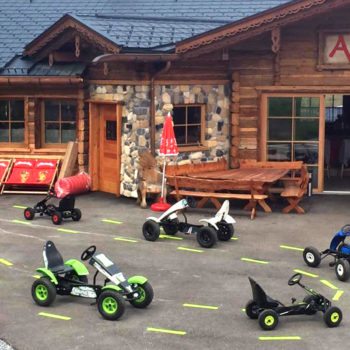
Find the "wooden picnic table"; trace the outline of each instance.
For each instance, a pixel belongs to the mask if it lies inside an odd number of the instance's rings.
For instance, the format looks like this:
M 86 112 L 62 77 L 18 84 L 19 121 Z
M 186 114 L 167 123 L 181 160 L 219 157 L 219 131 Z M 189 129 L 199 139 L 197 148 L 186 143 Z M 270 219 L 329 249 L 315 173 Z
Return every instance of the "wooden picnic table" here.
M 225 170 L 205 172 L 190 174 L 188 174 L 189 177 L 218 180 L 233 180 L 239 182 L 247 182 L 247 181 L 263 183 L 263 193 L 267 193 L 271 185 L 286 175 L 289 171 L 289 169 L 282 169 L 260 168 L 255 168 L 242 168 Z M 272 212 L 271 208 L 264 199 L 258 201 L 259 205 L 263 208 L 265 212 Z M 249 203 L 247 208 L 245 209 L 249 209 Z

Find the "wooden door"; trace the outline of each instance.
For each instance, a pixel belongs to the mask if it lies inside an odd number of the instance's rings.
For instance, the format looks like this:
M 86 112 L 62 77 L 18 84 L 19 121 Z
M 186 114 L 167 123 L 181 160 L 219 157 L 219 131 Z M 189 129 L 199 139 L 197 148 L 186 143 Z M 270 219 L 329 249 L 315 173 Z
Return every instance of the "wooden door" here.
M 113 193 L 120 196 L 120 183 L 121 145 L 121 141 L 120 110 L 120 106 L 115 104 L 94 104 L 90 109 L 90 170 L 93 182 L 93 190 L 99 190 L 104 192 Z

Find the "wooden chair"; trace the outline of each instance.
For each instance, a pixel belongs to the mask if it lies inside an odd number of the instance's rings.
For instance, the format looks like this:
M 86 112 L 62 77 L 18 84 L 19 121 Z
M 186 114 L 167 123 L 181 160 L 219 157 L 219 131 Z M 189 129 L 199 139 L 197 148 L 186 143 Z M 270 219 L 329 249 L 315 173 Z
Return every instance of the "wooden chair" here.
M 161 193 L 162 179 L 162 174 L 158 168 L 156 159 L 152 155 L 149 151 L 145 151 L 140 154 L 139 162 L 138 177 L 138 194 L 137 203 L 140 204 L 141 208 L 147 208 L 147 204 L 146 200 L 147 194 L 153 194 L 158 195 Z
M 284 180 L 285 189 L 281 192 L 281 196 L 286 199 L 290 204 L 281 211 L 284 213 L 288 213 L 294 209 L 298 214 L 304 214 L 305 212 L 303 208 L 299 204 L 303 197 L 307 192 L 308 183 L 309 179 L 309 176 L 306 165 L 303 165 L 300 172 L 300 177 L 296 177 Z

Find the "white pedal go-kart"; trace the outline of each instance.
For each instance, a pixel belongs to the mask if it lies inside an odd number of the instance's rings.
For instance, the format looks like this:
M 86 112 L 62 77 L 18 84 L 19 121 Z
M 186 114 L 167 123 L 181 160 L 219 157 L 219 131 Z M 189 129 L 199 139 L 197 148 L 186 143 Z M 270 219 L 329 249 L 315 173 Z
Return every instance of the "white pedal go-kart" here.
M 209 248 L 213 246 L 216 243 L 217 239 L 221 241 L 227 241 L 231 239 L 234 233 L 234 228 L 233 224 L 237 222 L 229 214 L 229 200 L 225 201 L 215 216 L 209 219 L 202 219 L 198 221 L 205 224 L 202 225 L 197 225 L 188 223 L 184 210 L 189 207 L 189 203 L 185 198 L 176 203 L 165 212 L 158 218 L 154 217 L 148 217 L 142 228 L 144 238 L 149 241 L 155 241 L 159 238 L 161 226 L 167 235 L 175 235 L 178 231 L 187 234 L 196 234 L 197 241 L 202 247 Z M 180 221 L 178 215 L 181 213 L 184 218 L 184 221 Z

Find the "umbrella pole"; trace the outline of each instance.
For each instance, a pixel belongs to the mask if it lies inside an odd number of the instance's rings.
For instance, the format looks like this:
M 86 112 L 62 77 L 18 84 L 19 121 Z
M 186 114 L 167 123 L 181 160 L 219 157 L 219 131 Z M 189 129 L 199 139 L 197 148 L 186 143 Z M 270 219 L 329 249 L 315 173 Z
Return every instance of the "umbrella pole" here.
M 165 171 L 166 159 L 164 156 L 163 170 L 162 181 L 161 195 L 161 199 L 163 202 L 164 194 L 165 178 Z

